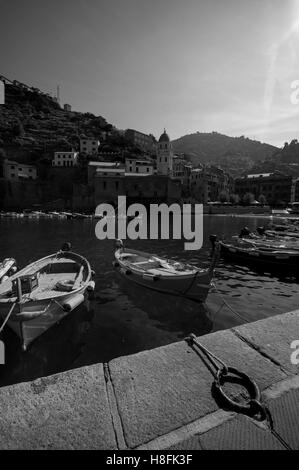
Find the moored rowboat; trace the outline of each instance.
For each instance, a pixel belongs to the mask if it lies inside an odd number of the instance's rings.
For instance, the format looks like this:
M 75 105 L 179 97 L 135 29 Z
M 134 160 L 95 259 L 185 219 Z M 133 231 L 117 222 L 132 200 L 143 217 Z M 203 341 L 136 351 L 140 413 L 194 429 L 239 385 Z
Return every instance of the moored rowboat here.
M 93 281 L 91 281 L 92 273 L 89 262 L 83 257 L 70 251 L 60 251 L 55 254 L 48 256 L 30 264 L 12 276 L 0 286 L 0 317 L 3 321 L 2 325 L 7 322 L 13 331 L 20 337 L 23 349 L 26 350 L 29 344 L 56 323 L 67 315 L 84 301 L 84 295 L 85 291 L 94 287 Z
M 120 239 L 117 244 L 117 248 L 115 252 L 115 259 L 114 266 L 116 270 L 130 281 L 144 287 L 164 293 L 177 296 L 185 297 L 192 300 L 204 303 L 210 288 L 217 256 L 214 256 L 209 268 L 198 268 L 188 264 L 182 263 L 172 260 L 161 258 L 145 252 L 124 248 Z
M 277 271 L 278 270 L 297 275 L 299 274 L 299 249 L 283 248 L 280 249 L 274 246 L 260 246 L 257 244 L 248 244 L 248 240 L 245 240 L 245 244 L 241 239 L 238 243 L 236 240 L 232 242 L 219 241 L 221 255 L 224 257 L 243 264 L 255 265 L 255 266 Z M 213 236 L 211 236 L 211 242 L 214 242 Z

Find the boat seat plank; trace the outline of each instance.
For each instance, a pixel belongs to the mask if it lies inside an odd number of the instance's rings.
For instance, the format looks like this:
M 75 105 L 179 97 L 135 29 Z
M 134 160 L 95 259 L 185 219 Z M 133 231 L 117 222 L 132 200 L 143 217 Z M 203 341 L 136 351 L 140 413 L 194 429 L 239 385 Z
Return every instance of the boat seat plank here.
M 156 261 L 152 261 L 146 260 L 148 261 L 136 262 L 137 263 L 133 262 L 132 261 L 132 265 L 135 266 L 140 267 L 145 270 L 152 268 L 156 268 L 161 267 L 161 266 L 160 262 Z

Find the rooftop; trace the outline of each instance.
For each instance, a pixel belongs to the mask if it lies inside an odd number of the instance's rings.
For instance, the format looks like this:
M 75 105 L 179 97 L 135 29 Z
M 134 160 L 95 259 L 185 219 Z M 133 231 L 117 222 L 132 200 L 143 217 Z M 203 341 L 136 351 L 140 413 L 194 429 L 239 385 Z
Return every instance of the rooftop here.
M 101 167 L 103 168 L 97 168 L 96 173 L 98 174 L 102 174 L 100 173 L 106 172 L 110 174 L 115 174 L 120 173 L 124 174 L 125 173 L 125 169 L 123 167 L 119 167 L 109 168 Z
M 159 142 L 170 142 L 170 140 L 168 134 L 167 135 L 165 128 L 163 134 L 162 133 L 159 139 Z
M 21 163 L 19 162 L 6 159 L 4 162 L 5 164 L 14 165 L 25 167 L 31 167 L 35 168 L 37 167 L 33 164 L 25 163 Z
M 255 174 L 247 175 L 247 178 L 253 178 L 264 177 L 268 177 L 273 175 L 273 173 L 262 173 L 260 174 Z
M 78 152 L 76 151 L 62 151 L 64 150 L 55 152 L 53 153 L 57 154 L 78 154 Z
M 120 163 L 119 162 L 115 162 L 97 161 L 90 161 L 89 164 L 89 166 L 108 167 L 107 168 L 119 167 L 120 165 Z

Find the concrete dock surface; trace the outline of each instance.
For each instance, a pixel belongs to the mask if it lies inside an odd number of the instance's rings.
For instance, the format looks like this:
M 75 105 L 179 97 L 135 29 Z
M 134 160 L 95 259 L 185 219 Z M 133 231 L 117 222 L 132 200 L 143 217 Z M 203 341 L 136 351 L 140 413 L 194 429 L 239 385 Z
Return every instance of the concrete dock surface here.
M 198 353 L 184 341 L 112 360 L 105 364 L 96 364 L 0 389 L 0 449 L 101 449 L 112 450 L 121 449 L 178 450 L 213 449 L 299 449 L 299 365 L 291 363 L 291 343 L 299 338 L 299 310 L 199 337 L 200 342 L 229 365 L 249 375 L 261 388 L 263 401 L 271 412 L 275 432 L 271 432 L 268 425 L 253 418 L 220 408 L 210 392 L 214 378 Z M 240 398 L 242 391 L 231 386 L 230 391 L 236 399 Z

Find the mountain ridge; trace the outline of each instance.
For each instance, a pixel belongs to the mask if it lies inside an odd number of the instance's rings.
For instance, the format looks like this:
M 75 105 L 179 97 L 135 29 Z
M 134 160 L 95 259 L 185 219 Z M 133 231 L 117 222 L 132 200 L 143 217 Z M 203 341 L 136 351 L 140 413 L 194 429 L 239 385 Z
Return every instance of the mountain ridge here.
M 174 151 L 178 153 L 184 153 L 188 159 L 192 161 L 195 165 L 200 164 L 214 163 L 219 164 L 223 163 L 223 167 L 228 167 L 230 159 L 235 163 L 238 158 L 242 162 L 242 167 L 246 161 L 248 169 L 257 162 L 265 160 L 278 151 L 278 148 L 270 144 L 265 143 L 242 136 L 236 137 L 229 136 L 214 131 L 209 133 L 199 132 L 188 134 L 172 141 Z

